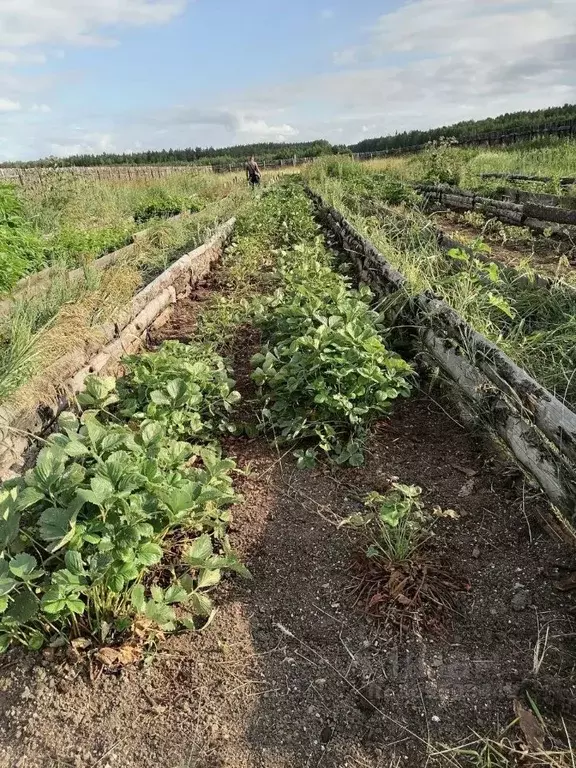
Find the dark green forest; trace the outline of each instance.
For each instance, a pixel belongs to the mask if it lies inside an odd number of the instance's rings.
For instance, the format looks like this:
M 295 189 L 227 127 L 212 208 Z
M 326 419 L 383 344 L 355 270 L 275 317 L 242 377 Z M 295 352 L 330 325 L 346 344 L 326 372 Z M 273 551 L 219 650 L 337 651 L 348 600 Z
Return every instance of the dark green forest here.
M 47 158 L 30 162 L 0 164 L 25 167 L 48 166 L 56 163 L 60 166 L 89 166 L 112 165 L 188 164 L 211 165 L 224 168 L 244 162 L 253 153 L 260 163 L 276 163 L 281 160 L 351 152 L 373 152 L 385 150 L 403 149 L 424 144 L 442 137 L 453 137 L 459 141 L 466 141 L 478 135 L 490 132 L 507 133 L 535 130 L 545 124 L 564 124 L 576 120 L 576 105 L 567 104 L 562 107 L 549 108 L 538 110 L 509 113 L 496 117 L 473 121 L 466 121 L 427 130 L 407 131 L 378 138 L 366 139 L 357 144 L 349 146 L 333 145 L 325 140 L 296 143 L 259 143 L 220 148 L 194 148 L 154 150 L 125 154 L 108 153 L 97 155 L 78 155 L 65 158 Z
M 544 124 L 561 124 L 576 120 L 576 105 L 567 104 L 562 107 L 550 108 L 533 111 L 528 111 L 509 113 L 496 117 L 481 120 L 460 122 L 455 124 L 422 131 L 408 131 L 389 136 L 364 140 L 357 144 L 350 147 L 352 152 L 371 152 L 416 146 L 445 137 L 453 137 L 459 141 L 464 141 L 477 135 L 491 132 L 506 133 L 519 132 L 535 129 Z

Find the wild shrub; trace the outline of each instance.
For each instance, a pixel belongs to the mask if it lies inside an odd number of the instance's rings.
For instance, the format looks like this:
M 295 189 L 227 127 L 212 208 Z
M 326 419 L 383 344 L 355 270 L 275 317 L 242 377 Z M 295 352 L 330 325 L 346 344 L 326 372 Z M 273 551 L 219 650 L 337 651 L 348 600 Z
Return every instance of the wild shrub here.
M 155 187 L 150 189 L 139 203 L 134 212 L 134 220 L 139 223 L 144 223 L 154 218 L 165 218 L 176 215 L 185 211 L 196 212 L 201 209 L 201 205 L 198 199 L 194 197 L 174 194 L 160 187 Z

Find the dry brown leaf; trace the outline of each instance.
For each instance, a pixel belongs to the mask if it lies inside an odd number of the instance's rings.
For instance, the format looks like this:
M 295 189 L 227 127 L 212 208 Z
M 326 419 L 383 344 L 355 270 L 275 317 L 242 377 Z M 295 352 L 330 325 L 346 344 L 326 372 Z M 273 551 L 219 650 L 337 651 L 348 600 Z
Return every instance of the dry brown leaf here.
M 442 518 L 448 518 L 456 520 L 460 519 L 460 514 L 452 509 L 443 509 L 439 506 L 435 506 L 433 509 L 434 516 Z
M 541 723 L 531 710 L 528 710 L 519 700 L 515 700 L 514 705 L 514 709 L 519 721 L 519 726 L 526 740 L 526 744 L 531 750 L 536 751 L 542 750 L 545 736 L 545 731 Z
M 81 637 L 75 639 L 71 641 L 71 644 L 75 650 L 84 650 L 88 648 L 92 645 L 92 641 L 90 639 Z
M 142 656 L 142 652 L 139 646 L 128 644 L 115 648 L 109 647 L 101 648 L 96 655 L 96 659 L 106 667 L 126 666 L 135 663 L 140 660 Z
M 106 647 L 99 650 L 96 655 L 96 659 L 105 666 L 112 667 L 116 665 L 118 661 L 118 649 L 114 648 Z

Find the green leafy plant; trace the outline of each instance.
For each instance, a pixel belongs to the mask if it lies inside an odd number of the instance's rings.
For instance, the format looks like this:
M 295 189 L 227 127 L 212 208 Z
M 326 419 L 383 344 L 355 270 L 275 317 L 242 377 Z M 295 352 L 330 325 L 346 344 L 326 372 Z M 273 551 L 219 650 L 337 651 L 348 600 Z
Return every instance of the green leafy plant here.
M 277 438 L 288 442 L 311 437 L 319 449 L 339 463 L 357 466 L 363 462 L 363 444 L 368 426 L 375 419 L 388 413 L 395 398 L 409 395 L 408 377 L 412 371 L 407 363 L 387 350 L 378 332 L 378 315 L 369 308 L 370 292 L 366 289 L 357 292 L 349 290 L 343 278 L 319 261 L 317 246 L 307 250 L 303 246 L 296 252 L 298 258 L 284 270 L 285 288 L 269 299 L 262 302 L 257 313 L 257 321 L 263 329 L 266 342 L 261 352 L 253 358 L 253 378 L 260 388 L 266 403 L 262 412 L 265 424 Z M 316 454 L 310 451 L 299 454 L 300 466 L 310 466 Z
M 367 529 L 370 541 L 365 553 L 368 558 L 385 558 L 393 562 L 401 562 L 411 557 L 422 543 L 425 537 L 426 524 L 430 518 L 426 516 L 421 499 L 421 488 L 393 482 L 391 488 L 385 495 L 374 491 L 368 494 L 364 502 L 367 512 L 351 516 L 342 521 L 341 526 L 350 526 Z
M 364 549 L 357 559 L 357 573 L 353 589 L 371 616 L 398 624 L 401 630 L 411 628 L 419 631 L 422 627 L 437 630 L 452 609 L 454 592 L 468 588 L 463 580 L 452 576 L 442 565 L 426 553 L 424 545 L 429 537 L 433 516 L 424 509 L 420 487 L 393 482 L 388 493 L 371 492 L 365 499 L 365 512 L 344 519 L 340 525 L 358 528 L 363 532 L 365 541 Z M 459 518 L 454 511 L 435 508 L 434 513 L 437 517 Z
M 139 223 L 144 223 L 154 218 L 165 218 L 176 215 L 185 211 L 195 212 L 199 211 L 201 207 L 200 203 L 196 198 L 189 196 L 177 195 L 169 192 L 161 187 L 154 187 L 148 191 L 137 207 L 134 212 L 134 220 Z
M 102 423 L 90 410 L 78 418 L 69 412 L 60 416 L 60 432 L 50 436 L 35 465 L 24 477 L 5 484 L 0 501 L 0 649 L 16 642 L 35 648 L 47 637 L 61 633 L 99 633 L 103 624 L 121 624 L 128 612 L 129 585 L 145 582 L 145 574 L 162 561 L 164 541 L 175 529 L 193 539 L 198 536 L 224 540 L 230 517 L 229 507 L 235 500 L 230 473 L 235 464 L 207 448 L 194 450 L 189 444 L 168 439 L 161 424 L 148 422 L 136 431 L 124 425 Z M 234 559 L 221 561 L 223 568 L 236 566 Z M 188 608 L 192 614 L 199 603 L 196 597 Z M 206 582 L 200 581 L 194 589 L 201 590 Z
M 209 345 L 196 343 L 187 345 L 176 341 L 168 341 L 163 344 L 158 351 L 125 358 L 126 374 L 118 383 L 121 416 L 139 421 L 153 421 L 163 425 L 169 436 L 209 440 L 222 433 L 235 431 L 230 417 L 234 407 L 240 400 L 240 395 L 234 388 L 234 382 L 224 361 Z
M 8 184 L 0 184 L 0 294 L 7 292 L 23 277 L 41 269 L 47 264 L 42 240 L 24 216 L 22 204 L 13 186 Z

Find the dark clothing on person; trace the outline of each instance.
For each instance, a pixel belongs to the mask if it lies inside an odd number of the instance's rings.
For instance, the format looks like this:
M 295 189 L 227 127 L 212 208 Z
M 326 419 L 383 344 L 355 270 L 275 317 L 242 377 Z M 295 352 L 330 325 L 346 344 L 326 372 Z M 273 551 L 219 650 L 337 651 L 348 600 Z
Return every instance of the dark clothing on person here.
M 260 184 L 261 176 L 261 172 L 259 167 L 255 160 L 249 160 L 246 165 L 246 169 L 248 181 L 253 185 Z

